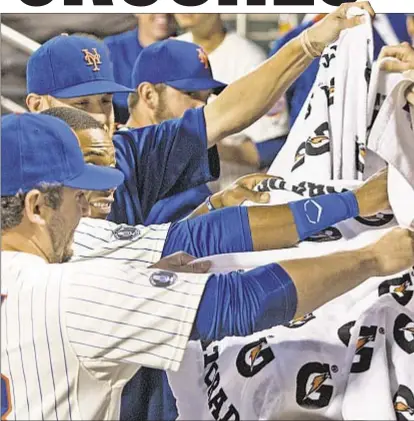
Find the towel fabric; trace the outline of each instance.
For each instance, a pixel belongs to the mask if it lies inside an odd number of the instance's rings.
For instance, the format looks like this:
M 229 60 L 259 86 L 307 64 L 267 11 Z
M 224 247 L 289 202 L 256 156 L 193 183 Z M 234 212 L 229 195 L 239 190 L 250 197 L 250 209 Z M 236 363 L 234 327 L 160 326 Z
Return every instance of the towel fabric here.
M 371 22 L 365 11 L 366 22 L 354 28 L 342 32 L 338 40 L 325 49 L 320 60 L 319 70 L 313 87 L 289 135 L 286 143 L 269 169 L 268 174 L 294 177 L 296 179 L 310 179 L 316 181 L 337 179 L 364 180 L 363 156 L 365 152 L 365 143 L 367 124 L 368 85 L 373 56 L 373 39 Z M 361 10 L 353 7 L 350 11 L 357 15 Z
M 412 420 L 414 405 L 414 365 L 412 360 L 414 349 L 414 305 L 413 292 L 414 270 L 382 278 L 371 278 L 356 288 L 324 305 L 312 313 L 291 321 L 287 326 L 280 326 L 246 337 L 232 337 L 208 344 L 190 341 L 179 371 L 168 375 L 177 403 L 180 419 L 223 420 L 247 420 L 251 419 L 274 420 L 302 419 L 361 420 L 379 419 L 396 420 Z M 306 257 L 316 255 L 315 248 L 273 252 L 273 259 Z M 377 233 L 362 233 L 365 238 L 348 241 L 346 249 L 371 240 Z
M 414 108 L 406 101 L 406 92 L 414 83 L 413 73 L 409 72 L 398 76 L 379 71 L 377 84 L 388 85 L 387 89 L 393 88 L 379 109 L 368 139 L 368 149 L 374 152 L 388 163 L 389 172 L 388 185 L 388 192 L 392 209 L 400 226 L 414 230 L 414 133 L 413 129 L 414 115 Z

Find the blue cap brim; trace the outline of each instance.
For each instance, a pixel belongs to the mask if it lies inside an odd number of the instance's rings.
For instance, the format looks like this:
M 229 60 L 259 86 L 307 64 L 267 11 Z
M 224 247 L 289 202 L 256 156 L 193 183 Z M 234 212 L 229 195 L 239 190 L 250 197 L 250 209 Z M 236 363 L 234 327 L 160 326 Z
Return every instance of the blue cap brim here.
M 62 183 L 64 186 L 84 190 L 109 190 L 118 187 L 124 180 L 124 176 L 122 172 L 114 168 L 99 166 L 91 164 L 85 164 L 85 168 L 83 173 L 75 178 Z
M 135 91 L 122 85 L 121 85 L 114 82 L 101 80 L 97 80 L 95 81 L 91 81 L 81 84 L 58 90 L 49 93 L 50 95 L 58 98 L 69 98 L 86 96 L 102 94 L 121 93 L 131 93 Z
M 224 89 L 227 85 L 213 79 L 206 79 L 196 78 L 194 79 L 185 79 L 173 81 L 167 81 L 163 82 L 163 83 L 176 89 L 190 92 L 197 91 L 213 89 L 222 88 Z

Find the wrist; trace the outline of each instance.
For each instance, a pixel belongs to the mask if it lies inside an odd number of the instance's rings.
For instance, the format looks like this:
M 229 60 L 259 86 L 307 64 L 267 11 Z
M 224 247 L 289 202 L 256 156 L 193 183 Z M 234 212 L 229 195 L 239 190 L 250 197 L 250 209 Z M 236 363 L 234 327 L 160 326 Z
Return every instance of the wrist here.
M 382 276 L 381 269 L 380 261 L 378 255 L 376 252 L 374 247 L 371 245 L 365 247 L 361 249 L 358 255 L 360 259 L 360 263 L 361 273 L 365 275 L 363 276 L 367 279 L 370 277 L 378 276 Z
M 315 56 L 316 57 L 321 56 L 326 46 L 326 44 L 322 41 L 318 41 L 318 37 L 315 34 L 315 29 L 317 33 L 318 28 L 314 26 L 313 26 L 302 32 L 305 39 L 306 40 L 311 51 Z
M 214 194 L 213 194 L 207 198 L 206 202 L 207 208 L 208 206 L 209 211 L 220 209 L 223 207 L 221 196 L 221 192 L 219 192 Z
M 303 31 L 302 32 L 299 37 L 302 48 L 304 52 L 307 57 L 313 60 L 315 58 L 319 57 L 321 54 L 317 48 L 315 48 L 309 37 L 309 29 Z

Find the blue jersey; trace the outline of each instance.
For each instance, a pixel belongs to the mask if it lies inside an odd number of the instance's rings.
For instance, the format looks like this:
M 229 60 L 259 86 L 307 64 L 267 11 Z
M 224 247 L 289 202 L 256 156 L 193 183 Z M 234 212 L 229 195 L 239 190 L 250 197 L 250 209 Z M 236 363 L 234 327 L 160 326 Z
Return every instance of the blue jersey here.
M 136 87 L 131 86 L 131 75 L 134 64 L 139 54 L 143 48 L 139 42 L 138 35 L 138 28 L 115 35 L 109 36 L 104 39 L 105 44 L 109 50 L 111 61 L 113 66 L 114 78 L 116 82 L 124 86 L 135 89 Z M 128 94 L 123 93 L 114 94 L 114 102 L 117 122 L 125 124 L 128 118 L 128 106 L 127 102 Z
M 286 98 L 289 109 L 289 119 L 290 127 L 292 127 L 314 83 L 319 67 L 319 59 L 315 59 L 310 65 L 296 80 L 289 88 L 286 93 Z M 406 29 L 406 14 L 387 14 L 388 20 L 398 39 L 402 42 L 404 41 L 411 42 L 411 40 Z M 269 55 L 273 55 L 292 39 L 314 24 L 313 20 L 299 25 L 276 42 Z M 374 44 L 374 59 L 378 58 L 381 48 L 386 44 L 374 26 L 373 34 Z
M 217 178 L 219 174 L 219 160 L 216 146 L 207 150 L 207 140 L 203 108 L 187 110 L 182 119 L 169 120 L 157 125 L 136 129 L 118 131 L 114 137 L 116 152 L 117 168 L 125 175 L 125 182 L 115 191 L 115 199 L 109 219 L 117 223 L 127 223 L 131 225 L 143 224 L 147 219 L 155 203 L 162 199 L 202 185 Z
M 144 225 L 159 224 L 177 221 L 186 217 L 196 208 L 202 203 L 206 201 L 207 197 L 212 194 L 210 190 L 206 184 L 204 184 L 166 198 L 159 201 L 153 206 L 144 224 Z

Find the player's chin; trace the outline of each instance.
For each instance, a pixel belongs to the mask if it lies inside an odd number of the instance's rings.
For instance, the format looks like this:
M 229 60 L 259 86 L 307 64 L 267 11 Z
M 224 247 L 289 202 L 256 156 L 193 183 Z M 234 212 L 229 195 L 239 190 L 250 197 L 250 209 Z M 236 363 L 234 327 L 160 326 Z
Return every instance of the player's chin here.
M 111 211 L 111 205 L 113 204 L 109 201 L 103 205 L 99 206 L 95 206 L 91 204 L 90 205 L 90 216 L 91 218 L 100 219 L 106 219 L 110 213 Z

